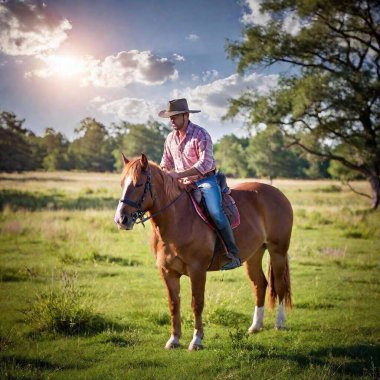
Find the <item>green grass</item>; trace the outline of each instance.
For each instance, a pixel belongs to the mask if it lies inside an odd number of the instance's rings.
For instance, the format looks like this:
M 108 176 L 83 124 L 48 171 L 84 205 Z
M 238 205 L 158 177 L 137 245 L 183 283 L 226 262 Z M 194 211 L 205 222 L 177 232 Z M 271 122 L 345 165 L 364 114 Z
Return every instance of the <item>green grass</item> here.
M 170 320 L 165 290 L 157 271 L 149 245 L 150 229 L 137 226 L 132 232 L 118 231 L 112 221 L 120 190 L 118 175 L 71 173 L 33 173 L 0 176 L 0 318 L 0 378 L 11 379 L 196 379 L 375 379 L 380 377 L 380 213 L 368 210 L 367 200 L 351 193 L 336 181 L 275 181 L 274 185 L 279 187 L 294 204 L 295 223 L 290 251 L 290 259 L 294 308 L 288 312 L 287 331 L 274 331 L 275 313 L 266 309 L 264 330 L 254 335 L 247 335 L 254 306 L 251 287 L 242 269 L 208 274 L 204 315 L 206 349 L 200 352 L 187 352 L 187 346 L 192 338 L 193 326 L 189 280 L 184 276 L 181 281 L 183 338 L 179 350 L 167 351 L 162 348 L 170 334 Z M 362 191 L 369 191 L 366 183 L 358 182 L 356 186 Z

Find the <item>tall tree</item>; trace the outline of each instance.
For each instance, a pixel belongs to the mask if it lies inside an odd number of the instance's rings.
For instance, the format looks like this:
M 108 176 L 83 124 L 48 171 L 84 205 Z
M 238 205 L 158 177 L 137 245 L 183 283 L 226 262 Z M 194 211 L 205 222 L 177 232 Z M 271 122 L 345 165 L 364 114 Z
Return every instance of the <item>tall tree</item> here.
M 11 112 L 3 111 L 0 114 L 0 171 L 10 172 L 15 171 L 22 172 L 20 171 L 32 170 L 36 168 L 35 160 L 33 156 L 33 152 L 32 147 L 28 138 L 34 136 L 31 131 L 23 127 L 25 119 L 18 119 L 15 113 Z
M 60 132 L 56 132 L 53 128 L 46 128 L 44 134 L 44 135 L 41 139 L 41 144 L 45 152 L 42 164 L 43 168 L 47 170 L 62 170 L 70 169 L 70 161 L 68 157 L 68 149 L 69 143 L 65 137 Z
M 271 179 L 278 177 L 285 177 L 289 178 L 300 177 L 304 177 L 304 170 L 307 165 L 306 161 L 301 159 L 292 151 L 285 148 L 284 138 L 281 132 L 276 127 L 270 126 L 264 130 L 259 132 L 251 138 L 247 151 L 248 166 L 255 170 L 258 176 L 267 176 Z
M 248 167 L 247 159 L 245 150 L 248 144 L 248 138 L 239 138 L 234 135 L 228 135 L 221 138 L 214 146 L 215 155 L 214 153 L 217 166 L 225 175 L 233 177 L 244 178 L 248 176 L 254 176 L 255 172 Z
M 150 120 L 145 124 L 134 124 L 123 121 L 120 123 L 112 126 L 116 142 L 116 149 L 114 150 L 114 154 L 116 165 L 116 169 L 120 169 L 123 164 L 121 158 L 121 151 L 128 157 L 140 156 L 144 152 L 149 158 L 149 159 L 158 163 L 161 161 L 164 143 L 167 134 L 169 133 L 170 129 L 165 125 L 152 120 Z
M 113 146 L 113 142 L 109 135 L 105 126 L 93 118 L 88 118 L 82 119 L 79 128 L 74 129 L 78 136 L 70 145 L 69 149 L 69 153 L 73 162 L 74 167 L 82 170 L 103 171 L 113 171 L 114 159 L 112 154 Z
M 259 65 L 290 64 L 293 68 L 290 75 L 288 70 L 281 73 L 278 87 L 265 96 L 258 96 L 254 91 L 248 91 L 239 98 L 232 101 L 227 117 L 232 117 L 242 111 L 248 112 L 250 124 L 255 125 L 261 122 L 278 126 L 286 133 L 291 144 L 297 145 L 309 153 L 328 159 L 337 161 L 348 168 L 364 175 L 370 183 L 372 191 L 372 207 L 377 208 L 380 202 L 380 9 L 380 2 L 373 0 L 323 0 L 317 1 L 295 0 L 261 0 L 261 10 L 271 17 L 266 26 L 256 25 L 247 27 L 244 32 L 245 38 L 241 41 L 229 44 L 227 48 L 231 58 L 238 60 L 238 71 L 242 73 L 255 68 Z M 293 20 L 293 30 L 288 29 L 289 20 Z M 336 146 L 343 146 L 344 148 L 337 151 Z

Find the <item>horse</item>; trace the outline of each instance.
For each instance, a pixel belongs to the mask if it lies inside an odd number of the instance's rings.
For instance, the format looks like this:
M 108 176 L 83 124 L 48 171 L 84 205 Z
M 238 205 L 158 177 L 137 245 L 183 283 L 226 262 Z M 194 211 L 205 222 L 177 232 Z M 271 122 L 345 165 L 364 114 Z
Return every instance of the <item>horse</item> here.
M 145 154 L 138 158 L 129 161 L 123 154 L 124 166 L 121 179 L 122 195 L 115 214 L 114 221 L 121 230 L 132 230 L 135 224 L 150 219 L 152 228 L 151 247 L 155 256 L 157 266 L 166 288 L 171 318 L 171 335 L 164 348 L 170 349 L 179 347 L 181 334 L 180 299 L 180 276 L 185 275 L 190 277 L 192 297 L 191 302 L 194 318 L 194 329 L 193 338 L 188 346 L 189 350 L 203 349 L 204 330 L 202 321 L 206 276 L 213 258 L 216 236 L 214 231 L 206 226 L 203 220 L 197 216 L 189 196 L 182 185 L 165 172 L 156 164 L 148 160 Z M 267 287 L 269 304 L 272 309 L 278 299 L 278 307 L 275 328 L 280 329 L 285 328 L 285 307 L 292 307 L 288 253 L 293 221 L 293 213 L 291 205 L 285 195 L 273 186 L 256 182 L 240 183 L 230 191 L 240 212 L 240 224 L 234 231 L 235 240 L 240 250 L 240 257 L 253 288 L 256 303 L 253 314 L 253 321 L 247 332 L 256 333 L 262 328 L 264 320 L 264 306 Z M 262 268 L 262 257 L 267 248 L 269 252 L 268 282 Z M 149 216 L 144 218 L 145 212 L 149 212 Z

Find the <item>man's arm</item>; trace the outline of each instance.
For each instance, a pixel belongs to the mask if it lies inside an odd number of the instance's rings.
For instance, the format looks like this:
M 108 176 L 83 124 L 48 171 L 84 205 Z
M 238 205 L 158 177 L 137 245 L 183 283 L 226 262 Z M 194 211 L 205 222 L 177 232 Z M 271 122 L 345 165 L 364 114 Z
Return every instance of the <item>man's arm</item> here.
M 187 177 L 203 175 L 194 167 L 182 171 L 178 171 L 172 170 L 173 171 L 168 171 L 168 174 L 175 179 L 179 179 Z

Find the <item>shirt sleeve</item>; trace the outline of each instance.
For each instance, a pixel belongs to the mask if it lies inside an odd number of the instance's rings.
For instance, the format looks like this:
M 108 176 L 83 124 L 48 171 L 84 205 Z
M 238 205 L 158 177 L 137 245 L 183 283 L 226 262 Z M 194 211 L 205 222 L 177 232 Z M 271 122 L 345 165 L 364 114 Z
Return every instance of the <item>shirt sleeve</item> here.
M 195 168 L 203 175 L 209 172 L 215 168 L 215 161 L 213 157 L 213 145 L 211 137 L 206 130 L 204 130 L 198 133 L 198 148 L 199 160 L 194 164 L 194 168 Z
M 174 165 L 174 161 L 172 155 L 170 151 L 170 140 L 169 142 L 170 136 L 168 136 L 165 141 L 163 154 L 160 165 L 161 167 L 165 167 L 168 170 L 173 170 L 175 166 Z

